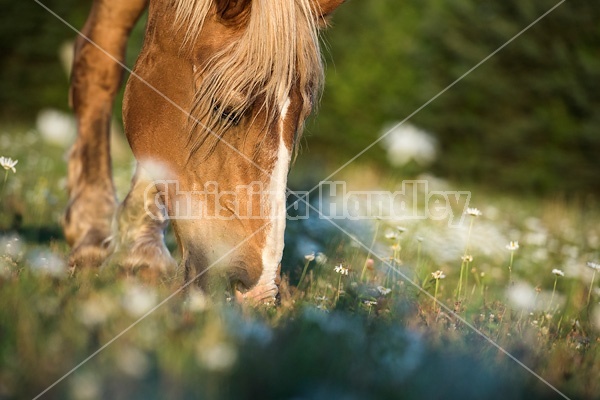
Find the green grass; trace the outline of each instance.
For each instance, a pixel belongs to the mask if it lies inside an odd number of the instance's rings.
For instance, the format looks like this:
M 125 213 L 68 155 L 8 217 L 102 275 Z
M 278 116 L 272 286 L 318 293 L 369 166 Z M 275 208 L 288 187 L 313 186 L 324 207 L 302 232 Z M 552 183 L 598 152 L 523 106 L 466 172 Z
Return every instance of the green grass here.
M 585 263 L 600 259 L 600 216 L 592 201 L 525 199 L 474 192 L 470 203 L 484 212 L 481 217 L 467 217 L 459 227 L 449 227 L 445 221 L 401 221 L 404 230 L 391 236 L 397 224 L 383 221 L 369 227 L 360 236 L 368 248 L 357 247 L 349 238 L 329 241 L 324 256 L 309 262 L 301 257 L 287 266 L 288 277 L 282 286 L 281 305 L 255 308 L 244 307 L 221 298 L 209 301 L 194 289 L 179 291 L 183 283 L 178 271 L 154 283 L 135 277 L 124 277 L 111 270 L 80 270 L 73 273 L 64 268 L 68 250 L 57 224 L 65 202 L 63 149 L 43 143 L 35 132 L 13 126 L 0 134 L 0 154 L 19 159 L 16 175 L 10 172 L 1 198 L 0 281 L 0 398 L 33 398 L 103 346 L 108 346 L 46 393 L 42 398 L 92 399 L 235 398 L 462 398 L 554 398 L 558 395 L 482 337 L 484 334 L 571 398 L 598 398 L 600 394 L 598 336 L 600 325 L 598 278 L 588 299 L 593 271 Z M 392 177 L 373 179 L 362 169 L 360 178 L 351 171 L 345 176 L 349 181 L 391 188 L 399 183 Z M 127 156 L 114 165 L 120 192 L 125 191 L 131 167 Z M 521 245 L 514 252 L 510 277 L 511 253 L 505 246 L 514 239 Z M 142 320 L 144 314 L 176 292 L 174 296 Z M 346 277 L 333 271 L 340 264 L 350 272 Z M 446 277 L 436 281 L 431 274 L 441 269 Z M 553 268 L 565 271 L 565 277 L 552 275 Z M 306 265 L 306 272 L 300 288 L 295 287 Z M 474 259 L 467 264 L 460 259 L 466 253 Z M 481 333 L 462 323 L 462 318 Z

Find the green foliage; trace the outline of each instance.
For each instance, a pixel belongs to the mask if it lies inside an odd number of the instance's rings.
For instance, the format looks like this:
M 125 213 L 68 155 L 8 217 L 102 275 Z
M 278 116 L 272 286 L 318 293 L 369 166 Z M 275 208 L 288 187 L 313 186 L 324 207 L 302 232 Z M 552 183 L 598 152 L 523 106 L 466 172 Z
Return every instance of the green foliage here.
M 600 118 L 596 111 L 600 105 L 600 60 L 596 45 L 600 39 L 600 8 L 584 0 L 565 3 L 522 35 L 424 110 L 420 120 L 423 125 L 439 135 L 444 155 L 436 167 L 437 172 L 451 175 L 458 179 L 465 177 L 503 187 L 542 193 L 579 191 L 584 192 L 600 190 L 600 183 L 596 178 L 600 170 L 596 155 L 600 149 Z M 556 2 L 493 2 L 462 1 L 448 2 L 423 25 L 422 42 L 430 44 L 415 51 L 414 67 L 421 66 L 426 71 L 424 75 L 435 92 L 445 87 L 552 7 Z
M 511 188 L 534 193 L 567 192 L 598 192 L 600 167 L 596 156 L 600 149 L 600 118 L 596 111 L 600 105 L 600 59 L 596 45 L 600 39 L 600 9 L 594 4 L 582 0 L 565 3 L 417 114 L 411 121 L 437 135 L 442 153 L 434 169 L 435 173 L 463 182 L 487 183 L 498 189 Z M 553 6 L 555 2 L 521 2 L 517 1 L 487 2 L 468 0 L 445 2 L 431 0 L 394 2 L 351 2 L 336 14 L 335 25 L 328 35 L 334 64 L 330 66 L 322 111 L 313 129 L 317 132 L 311 144 L 337 162 L 357 153 L 377 138 L 384 124 L 403 119 L 428 101 Z M 365 154 L 362 159 L 382 162 L 380 145 Z M 340 141 L 347 152 L 340 152 Z
M 40 109 L 49 107 L 68 110 L 68 98 L 69 78 L 59 54 L 62 46 L 75 40 L 76 33 L 51 13 L 33 1 L 15 1 L 0 0 L 0 5 L 3 11 L 0 15 L 0 53 L 2 57 L 0 61 L 0 118 L 5 121 L 17 122 L 31 120 Z M 82 29 L 92 3 L 72 0 L 49 0 L 42 3 L 76 29 Z M 144 18 L 132 33 L 126 65 L 132 66 L 143 39 Z M 115 114 L 120 119 L 122 93 L 116 101 Z
M 376 139 L 384 124 L 393 121 L 402 119 L 419 105 L 411 93 L 416 93 L 418 69 L 409 66 L 407 57 L 420 43 L 415 39 L 420 20 L 419 2 L 410 0 L 401 2 L 354 1 L 344 5 L 335 14 L 332 28 L 326 32 L 324 41 L 329 49 L 326 55 L 328 66 L 325 94 L 316 121 L 309 128 L 307 134 L 310 138 L 311 149 L 317 148 L 319 153 L 340 161 L 360 151 Z M 377 146 L 375 150 L 367 153 L 370 160 L 381 160 L 381 147 Z
M 50 106 L 67 109 L 68 78 L 59 60 L 59 48 L 65 41 L 73 39 L 74 33 L 61 22 L 33 1 L 18 1 L 0 0 L 0 6 L 3 11 L 0 17 L 0 52 L 2 56 L 0 63 L 0 117 L 13 120 L 17 117 L 32 118 L 39 109 Z M 79 1 L 69 0 L 52 0 L 43 3 L 76 26 L 82 26 L 89 6 Z

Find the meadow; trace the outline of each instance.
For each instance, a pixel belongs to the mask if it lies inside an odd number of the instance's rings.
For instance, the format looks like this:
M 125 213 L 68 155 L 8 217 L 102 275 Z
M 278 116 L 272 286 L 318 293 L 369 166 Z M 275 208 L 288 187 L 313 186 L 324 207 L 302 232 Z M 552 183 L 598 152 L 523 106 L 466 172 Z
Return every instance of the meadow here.
M 600 215 L 591 199 L 525 198 L 473 190 L 467 215 L 460 209 L 454 210 L 463 222 L 449 226 L 447 221 L 423 220 L 392 221 L 375 219 L 359 225 L 343 224 L 351 238 L 320 218 L 289 223 L 280 304 L 255 308 L 238 305 L 228 297 L 208 299 L 191 285 L 184 289 L 181 270 L 152 281 L 113 268 L 68 270 L 66 260 L 69 251 L 60 231 L 59 220 L 66 201 L 64 155 L 68 138 L 22 126 L 5 126 L 0 132 L 0 155 L 18 160 L 14 170 L 2 169 L 0 256 L 0 399 L 55 398 L 65 399 L 262 398 L 358 399 L 371 398 L 503 398 L 600 398 L 600 354 L 598 350 L 600 329 L 599 278 Z M 341 177 L 361 188 L 396 189 L 402 180 L 396 175 L 354 165 Z M 125 146 L 116 139 L 115 181 L 121 195 L 126 192 L 133 164 Z M 428 177 L 433 190 L 458 190 L 452 183 Z M 301 182 L 305 167 L 300 160 L 289 182 Z

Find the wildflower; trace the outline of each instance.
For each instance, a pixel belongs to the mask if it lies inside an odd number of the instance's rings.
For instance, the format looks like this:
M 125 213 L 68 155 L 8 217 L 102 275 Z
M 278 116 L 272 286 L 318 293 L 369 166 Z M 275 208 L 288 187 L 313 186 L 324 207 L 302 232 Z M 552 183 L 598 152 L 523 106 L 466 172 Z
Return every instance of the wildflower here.
M 445 275 L 442 270 L 438 270 L 438 271 L 431 273 L 432 276 L 435 280 L 434 301 L 434 312 L 436 311 L 437 301 L 437 296 L 439 287 L 439 283 L 440 279 L 445 279 Z
M 402 233 L 406 231 L 407 229 L 407 228 L 400 226 L 396 226 L 396 230 L 400 233 Z
M 116 357 L 116 363 L 120 370 L 131 377 L 138 378 L 142 378 L 147 372 L 150 366 L 149 360 L 146 354 L 142 351 L 134 347 L 128 347 L 121 348 Z
M 595 278 L 596 272 L 600 272 L 600 264 L 593 262 L 588 262 L 587 265 L 589 268 L 593 269 L 593 274 L 592 279 L 590 284 L 590 288 L 588 292 L 588 305 L 590 304 L 591 296 Z
M 442 272 L 444 271 L 439 270 L 438 271 L 431 273 L 432 277 L 436 280 L 443 279 L 447 276 Z
M 508 250 L 513 251 L 517 251 L 515 250 L 519 249 L 519 245 L 518 241 L 511 241 L 506 247 Z
M 79 374 L 75 374 L 72 379 L 70 385 L 70 392 L 72 398 L 99 398 L 100 393 L 102 393 L 101 383 L 98 375 L 90 372 L 84 372 Z
M 383 287 L 384 286 L 378 286 L 377 289 L 381 295 L 385 296 L 391 292 L 391 289 Z
M 192 289 L 189 294 L 185 304 L 188 309 L 193 312 L 200 312 L 205 310 L 209 306 L 209 302 L 207 298 L 201 290 L 197 289 Z
M 323 254 L 324 253 L 318 252 L 316 255 L 315 259 L 317 263 L 321 265 L 326 264 L 328 260 L 327 258 L 328 257 Z
M 550 302 L 548 308 L 549 309 L 551 308 L 556 290 L 558 279 L 559 276 L 564 277 L 565 275 L 563 271 L 558 269 L 553 269 L 552 272 L 555 276 L 555 280 L 551 297 Z
M 106 322 L 116 309 L 117 306 L 112 296 L 100 295 L 94 295 L 87 300 L 79 304 L 76 315 L 81 322 L 89 328 L 102 325 Z
M 207 347 L 205 343 L 199 342 L 196 347 L 196 358 L 199 363 L 209 370 L 218 372 L 227 370 L 233 366 L 237 360 L 238 356 L 237 349 L 228 343 L 217 343 L 209 347 Z
M 592 269 L 600 272 L 600 264 L 599 264 L 595 262 L 587 262 L 587 266 Z
M 461 257 L 462 261 L 465 262 L 472 262 L 473 260 L 473 259 L 472 255 L 465 255 Z
M 508 283 L 509 281 L 509 286 L 512 285 L 512 271 L 514 260 L 514 253 L 519 247 L 518 241 L 510 241 L 510 243 L 505 247 L 511 252 L 510 255 L 510 260 L 508 268 L 509 270 L 509 278 Z
M 466 213 L 466 214 L 471 216 L 478 217 L 482 215 L 482 213 L 479 209 L 475 208 L 467 208 Z
M 385 233 L 385 238 L 389 240 L 397 240 L 398 238 L 398 234 L 395 232 L 391 230 L 390 230 Z
M 368 306 L 374 306 L 378 304 L 377 301 L 367 300 L 366 299 L 363 303 Z
M 4 168 L 6 170 L 12 170 L 13 173 L 17 173 L 15 167 L 18 162 L 18 160 L 13 160 L 9 157 L 0 157 L 0 166 Z
M 157 293 L 151 288 L 144 287 L 135 283 L 128 283 L 122 296 L 121 303 L 126 312 L 133 317 L 140 317 L 154 307 L 157 302 Z
M 341 264 L 337 266 L 334 269 L 335 272 L 340 274 L 343 275 L 348 275 L 349 273 L 349 269 L 342 266 L 344 265 Z
M 308 266 L 312 260 L 313 261 L 315 258 L 315 254 L 313 251 L 313 253 L 305 255 L 304 257 L 306 261 L 301 275 L 300 279 L 298 283 L 298 287 L 300 287 L 304 279 L 307 272 Z
M 31 269 L 35 274 L 47 275 L 55 278 L 59 278 L 65 275 L 67 271 L 67 266 L 64 260 L 53 253 L 49 251 L 44 250 L 42 251 L 35 252 L 28 257 Z

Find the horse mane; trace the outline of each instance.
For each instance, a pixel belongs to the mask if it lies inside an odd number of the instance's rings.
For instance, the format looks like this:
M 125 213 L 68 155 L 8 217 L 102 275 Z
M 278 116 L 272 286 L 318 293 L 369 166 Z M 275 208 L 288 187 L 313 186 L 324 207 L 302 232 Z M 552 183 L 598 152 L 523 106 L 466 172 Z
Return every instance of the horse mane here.
M 222 113 L 232 116 L 241 116 L 253 110 L 266 112 L 265 127 L 278 121 L 280 110 L 294 88 L 300 92 L 303 101 L 298 132 L 296 133 L 295 148 L 303 126 L 303 122 L 320 96 L 324 79 L 318 32 L 318 17 L 312 0 L 239 0 L 235 2 L 228 0 L 176 0 L 175 24 L 185 30 L 183 47 L 190 47 L 198 40 L 205 22 L 211 12 L 217 12 L 217 18 L 230 19 L 239 25 L 240 35 L 195 70 L 197 86 L 191 110 L 190 143 L 193 153 L 206 144 L 207 154 L 211 152 L 227 129 L 236 122 L 235 118 L 222 118 Z M 214 134 L 201 134 L 197 131 L 199 127 L 211 130 Z

